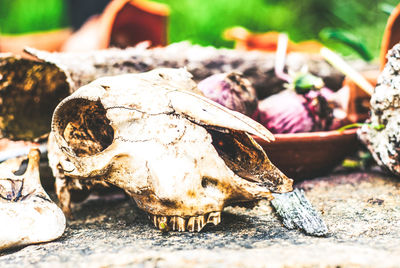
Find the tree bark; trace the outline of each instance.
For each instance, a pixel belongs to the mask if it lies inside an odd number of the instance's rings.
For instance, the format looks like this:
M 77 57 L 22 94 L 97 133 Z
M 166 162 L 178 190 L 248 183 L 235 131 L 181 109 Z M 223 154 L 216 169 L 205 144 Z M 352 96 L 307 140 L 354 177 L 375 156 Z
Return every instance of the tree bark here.
M 387 57 L 388 61 L 384 69 L 378 79 L 377 85 L 371 98 L 371 116 L 368 122 L 369 124 L 363 126 L 358 132 L 359 138 L 368 148 L 379 165 L 397 175 L 400 175 L 400 81 L 399 77 L 400 67 L 400 43 L 389 51 Z
M 144 72 L 159 67 L 185 68 L 192 73 L 196 82 L 216 73 L 235 71 L 243 73 L 244 77 L 248 78 L 256 90 L 259 100 L 283 90 L 283 81 L 278 79 L 274 74 L 275 54 L 256 51 L 246 51 L 226 49 L 218 49 L 211 47 L 202 47 L 184 42 L 172 44 L 168 46 L 149 49 L 143 44 L 133 48 L 123 49 L 111 49 L 81 53 L 52 53 L 31 48 L 26 49 L 26 52 L 35 57 L 38 61 L 9 57 L 0 57 L 0 101 L 4 109 L 0 109 L 0 136 L 9 138 L 30 140 L 49 131 L 52 112 L 60 100 L 80 87 L 100 77 L 128 73 Z M 295 72 L 300 70 L 303 66 L 307 66 L 312 73 L 323 78 L 328 87 L 335 89 L 341 88 L 343 76 L 326 62 L 317 55 L 293 53 L 287 55 L 286 68 Z
M 158 67 L 179 68 L 185 67 L 193 75 L 196 82 L 216 73 L 235 71 L 240 72 L 252 83 L 261 99 L 282 90 L 283 82 L 274 75 L 275 54 L 256 51 L 249 51 L 226 49 L 219 49 L 212 47 L 203 47 L 183 42 L 163 47 L 149 49 L 143 44 L 133 48 L 123 49 L 111 49 L 82 53 L 51 53 L 34 49 L 25 49 L 28 53 L 40 60 L 55 64 L 70 75 L 73 82 L 72 91 L 100 77 L 133 72 L 144 72 Z M 320 56 L 302 53 L 289 53 L 286 59 L 286 69 L 297 72 L 306 65 L 311 73 L 323 78 L 329 88 L 340 89 L 344 76 L 325 61 Z

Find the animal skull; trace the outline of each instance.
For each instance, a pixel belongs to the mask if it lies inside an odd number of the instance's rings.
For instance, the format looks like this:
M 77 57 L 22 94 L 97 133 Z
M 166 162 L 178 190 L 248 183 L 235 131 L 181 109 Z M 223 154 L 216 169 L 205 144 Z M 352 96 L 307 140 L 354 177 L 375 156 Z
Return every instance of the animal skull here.
M 69 208 L 69 198 L 66 192 L 71 184 L 82 188 L 84 184 L 108 183 L 124 189 L 136 202 L 139 207 L 147 212 L 157 228 L 162 230 L 199 231 L 208 223 L 219 224 L 222 209 L 229 204 L 266 198 L 271 199 L 271 192 L 286 192 L 292 190 L 292 182 L 269 161 L 266 154 L 249 134 L 256 135 L 267 140 L 272 140 L 273 136 L 267 129 L 244 115 L 229 110 L 195 93 L 196 87 L 189 73 L 182 69 L 159 69 L 139 74 L 130 74 L 101 78 L 81 88 L 60 103 L 54 112 L 49 150 L 50 163 L 57 180 L 56 189 L 66 212 Z

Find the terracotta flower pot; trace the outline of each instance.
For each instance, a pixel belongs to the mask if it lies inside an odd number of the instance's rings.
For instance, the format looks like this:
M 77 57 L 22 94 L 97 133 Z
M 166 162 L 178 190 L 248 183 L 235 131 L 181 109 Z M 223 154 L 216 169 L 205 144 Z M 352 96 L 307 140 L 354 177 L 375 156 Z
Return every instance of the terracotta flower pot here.
M 356 150 L 359 145 L 356 132 L 357 128 L 344 131 L 336 131 L 338 130 L 327 131 L 286 134 L 275 134 L 276 141 L 268 143 L 256 137 L 256 141 L 265 149 L 271 161 L 283 172 L 287 175 L 296 180 L 307 179 L 325 174 L 341 163 L 345 157 Z M 347 87 L 348 92 L 347 123 L 364 122 L 369 116 L 369 101 L 370 97 L 353 82 L 346 78 L 343 83 L 343 87 Z M 377 72 L 369 72 L 362 75 L 372 84 L 376 84 Z
M 347 116 L 349 123 L 363 122 L 369 118 L 370 106 L 370 100 L 371 96 L 369 95 L 357 85 L 350 79 L 346 77 L 343 82 L 343 86 L 347 86 L 349 89 L 349 98 L 347 110 Z M 376 84 L 379 73 L 376 69 L 372 71 L 364 72 L 362 74 L 372 85 Z
M 257 33 L 253 33 L 242 27 L 235 27 L 225 30 L 224 35 L 224 39 L 235 41 L 235 49 L 252 50 L 258 50 L 270 52 L 274 52 L 277 50 L 278 40 L 280 33 L 278 32 Z M 287 49 L 287 52 L 319 53 L 320 49 L 324 46 L 316 41 L 305 41 L 298 43 L 296 43 L 289 41 Z
M 168 6 L 161 4 L 143 0 L 114 0 L 109 3 L 101 15 L 93 16 L 76 32 L 72 36 L 64 45 L 62 51 L 84 51 L 100 49 L 104 49 L 110 47 L 117 47 L 124 48 L 129 46 L 133 46 L 142 41 L 150 41 L 152 46 L 162 46 L 167 44 L 167 21 L 169 13 Z
M 268 143 L 258 138 L 255 139 L 266 151 L 271 161 L 283 172 L 288 176 L 296 180 L 313 178 L 314 177 L 325 174 L 330 171 L 336 166 L 341 163 L 346 155 L 353 151 L 355 151 L 359 143 L 357 139 L 356 129 L 342 131 L 329 131 L 289 134 L 276 134 L 274 142 Z
M 358 145 L 356 129 L 342 131 L 327 131 L 303 133 L 285 134 L 275 134 L 276 141 L 269 143 L 257 138 L 256 139 L 265 150 L 273 163 L 287 175 L 295 179 L 301 179 L 310 178 L 321 175 L 330 171 L 342 161 L 350 153 L 356 150 Z M 344 109 L 347 114 L 346 123 L 362 122 L 369 117 L 369 102 L 370 96 L 362 90 L 350 79 L 346 78 L 343 83 L 343 87 L 341 99 L 346 104 Z M 225 31 L 225 38 L 236 41 L 236 49 L 253 50 L 259 50 L 273 52 L 277 50 L 279 37 L 279 33 L 275 32 L 271 32 L 262 34 L 254 34 L 241 27 L 235 27 Z M 319 54 L 323 46 L 319 43 L 314 41 L 309 41 L 296 44 L 289 41 L 287 45 L 287 53 L 295 52 Z M 362 74 L 371 84 L 375 84 L 378 75 L 376 71 Z
M 303 133 L 285 134 L 275 134 L 276 141 L 268 143 L 260 139 L 256 138 L 257 142 L 264 148 L 272 162 L 282 171 L 287 175 L 296 180 L 307 179 L 325 174 L 341 163 L 345 157 L 356 150 L 360 143 L 357 138 L 356 129 L 352 129 L 344 131 L 336 131 L 338 130 Z M 348 123 L 363 122 L 369 117 L 369 99 L 371 98 L 352 81 L 347 78 L 343 81 L 343 86 L 348 88 L 349 99 L 347 109 Z M 371 71 L 363 74 L 371 84 L 375 84 L 379 73 Z
M 0 35 L 0 52 L 10 52 L 16 55 L 23 55 L 23 49 L 28 46 L 43 50 L 52 51 L 59 51 L 67 39 L 71 36 L 72 32 L 70 29 L 61 29 L 57 30 L 42 32 L 25 34 L 15 35 Z
M 400 41 L 400 3 L 392 12 L 389 18 L 388 19 L 384 33 L 381 45 L 380 56 L 380 69 L 382 70 L 387 62 L 386 55 L 389 49 L 390 49 L 396 44 Z

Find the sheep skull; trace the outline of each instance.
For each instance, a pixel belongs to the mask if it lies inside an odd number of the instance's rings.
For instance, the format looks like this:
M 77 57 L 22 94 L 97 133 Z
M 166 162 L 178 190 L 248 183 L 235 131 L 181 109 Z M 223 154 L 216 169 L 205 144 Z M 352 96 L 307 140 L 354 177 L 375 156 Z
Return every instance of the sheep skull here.
M 189 73 L 182 69 L 158 69 L 146 73 L 138 74 L 130 74 L 101 78 L 81 88 L 59 104 L 53 115 L 51 139 L 57 146 L 49 146 L 50 163 L 56 176 L 77 180 L 81 183 L 93 180 L 115 185 L 125 190 L 136 202 L 139 207 L 148 213 L 155 226 L 162 230 L 199 231 L 208 223 L 219 224 L 221 210 L 229 204 L 266 198 L 271 199 L 271 192 L 286 192 L 292 190 L 292 182 L 269 161 L 266 154 L 250 135 L 256 135 L 267 140 L 273 140 L 272 134 L 262 126 L 244 115 L 229 110 L 195 93 L 196 87 Z

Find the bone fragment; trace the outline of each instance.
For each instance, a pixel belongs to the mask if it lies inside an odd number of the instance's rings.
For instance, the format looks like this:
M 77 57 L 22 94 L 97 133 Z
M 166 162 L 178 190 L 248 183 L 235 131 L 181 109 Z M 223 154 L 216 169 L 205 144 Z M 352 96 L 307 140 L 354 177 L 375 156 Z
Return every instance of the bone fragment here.
M 328 229 L 321 216 L 312 206 L 306 197 L 303 190 L 296 189 L 293 191 L 288 193 L 278 194 L 273 194 L 274 198 L 271 202 L 277 213 L 282 219 L 283 225 L 289 229 L 293 229 L 298 228 L 305 232 L 306 234 L 314 236 L 324 236 L 328 234 Z
M 22 147 L 8 149 L 0 151 L 0 163 L 9 159 L 16 158 L 24 156 L 28 154 L 30 150 L 30 147 L 28 146 L 20 146 Z M 38 148 L 43 156 L 43 154 L 47 154 L 47 145 L 44 143 L 43 143 L 38 146 Z
M 24 159 L 25 158 L 12 159 L 0 164 L 0 250 L 32 244 L 51 241 L 58 238 L 63 234 L 66 224 L 64 215 L 61 210 L 53 203 L 40 184 L 39 167 L 40 154 L 38 149 L 32 149 L 29 153 L 27 171 L 22 175 L 18 176 L 14 174 L 18 170 Z

